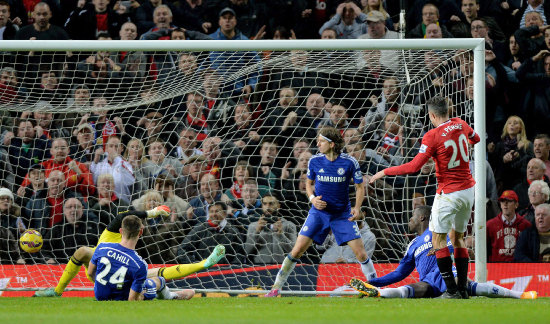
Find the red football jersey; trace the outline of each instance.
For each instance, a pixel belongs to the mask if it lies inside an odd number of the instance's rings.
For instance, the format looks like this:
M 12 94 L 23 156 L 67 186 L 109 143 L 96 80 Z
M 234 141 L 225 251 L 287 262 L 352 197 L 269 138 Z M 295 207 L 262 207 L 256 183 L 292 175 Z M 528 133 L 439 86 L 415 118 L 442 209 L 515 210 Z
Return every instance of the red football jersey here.
M 411 162 L 384 170 L 386 175 L 395 175 L 406 174 L 416 172 L 427 162 L 430 157 L 434 158 L 436 169 L 436 176 L 438 184 L 437 193 L 449 193 L 470 188 L 475 184 L 469 168 L 469 164 L 468 141 L 472 144 L 478 143 L 480 139 L 473 129 L 464 121 L 459 118 L 451 118 L 451 119 L 426 133 L 423 138 L 419 153 Z

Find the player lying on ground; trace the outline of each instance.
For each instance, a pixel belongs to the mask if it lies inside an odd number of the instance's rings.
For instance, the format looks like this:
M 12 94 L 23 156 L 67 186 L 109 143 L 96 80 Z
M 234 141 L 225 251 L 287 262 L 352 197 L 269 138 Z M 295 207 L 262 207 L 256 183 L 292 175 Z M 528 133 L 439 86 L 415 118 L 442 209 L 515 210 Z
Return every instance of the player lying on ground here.
M 418 153 L 413 160 L 403 165 L 389 168 L 380 171 L 368 180 L 371 184 L 387 175 L 402 175 L 417 172 L 432 157 L 436 164 L 437 193 L 434 200 L 429 228 L 433 233 L 433 246 L 435 250 L 436 260 L 447 289 L 441 298 L 467 298 L 468 272 L 469 255 L 463 238 L 471 213 L 474 200 L 474 181 L 469 168 L 469 160 L 468 143 L 474 145 L 480 141 L 479 135 L 464 121 L 459 118 L 449 118 L 449 108 L 447 98 L 436 96 L 431 98 L 426 102 L 429 118 L 434 127 L 423 136 L 422 143 Z M 453 263 L 447 243 L 447 236 L 449 232 L 452 239 L 452 245 L 454 249 L 454 262 L 456 266 L 456 281 L 453 272 Z
M 432 233 L 428 230 L 430 214 L 430 208 L 426 206 L 419 206 L 413 212 L 408 224 L 410 232 L 419 234 L 409 245 L 405 255 L 396 269 L 387 275 L 364 282 L 358 279 L 352 279 L 349 284 L 364 295 L 372 297 L 399 298 L 431 298 L 440 296 L 447 288 L 438 268 L 431 241 Z M 468 281 L 467 289 L 470 296 L 504 297 L 528 299 L 537 299 L 537 291 L 520 292 L 513 291 L 491 283 L 480 283 Z M 419 282 L 396 288 L 389 288 L 379 289 L 376 287 L 382 287 L 399 282 L 411 274 L 416 267 L 419 274 Z M 450 245 L 450 239 L 447 244 Z
M 102 243 L 98 244 L 90 262 L 87 273 L 94 283 L 94 294 L 97 300 L 150 300 L 159 297 L 163 299 L 189 299 L 193 297 L 195 290 L 184 290 L 177 293 L 171 293 L 165 283 L 165 279 L 161 277 L 147 278 L 147 263 L 135 252 L 135 247 L 143 231 L 144 226 L 139 218 L 133 215 L 129 215 L 123 219 L 120 230 L 121 238 L 120 243 Z
M 216 264 L 225 254 L 225 246 L 218 245 L 207 259 L 197 263 L 191 264 L 182 264 L 169 267 L 153 268 L 148 270 L 147 278 L 162 277 L 167 280 L 179 279 L 194 273 L 208 268 Z M 70 282 L 78 273 L 82 265 L 87 268 L 94 252 L 95 248 L 87 247 L 79 247 L 68 262 L 60 279 L 56 287 L 36 292 L 34 297 L 52 297 L 61 296 Z M 141 219 L 152 218 L 171 215 L 169 207 L 162 205 L 147 211 L 128 210 L 120 213 L 116 216 L 102 233 L 99 239 L 98 244 L 106 242 L 117 243 L 121 242 L 121 235 L 119 232 L 123 219 L 131 214 Z M 91 281 L 93 280 L 88 276 Z
M 331 229 L 338 245 L 348 244 L 354 253 L 367 280 L 377 277 L 373 264 L 366 252 L 356 220 L 362 218 L 360 209 L 364 198 L 363 176 L 356 160 L 347 154 L 341 152 L 344 145 L 344 141 L 339 130 L 326 126 L 320 129 L 317 141 L 317 145 L 320 153 L 312 157 L 308 163 L 306 190 L 312 205 L 307 218 L 299 233 L 297 240 L 292 250 L 284 260 L 271 291 L 264 297 L 274 297 L 278 296 L 289 275 L 293 270 L 297 261 L 312 243 L 322 244 Z M 356 191 L 355 207 L 351 208 L 349 196 L 349 184 L 353 179 Z

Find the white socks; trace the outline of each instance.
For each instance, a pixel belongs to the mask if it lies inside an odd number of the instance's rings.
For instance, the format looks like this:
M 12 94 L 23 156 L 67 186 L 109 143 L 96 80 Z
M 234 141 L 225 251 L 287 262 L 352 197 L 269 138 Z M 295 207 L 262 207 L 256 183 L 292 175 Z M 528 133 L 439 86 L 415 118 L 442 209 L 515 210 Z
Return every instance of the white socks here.
M 503 287 L 490 283 L 483 283 L 469 282 L 469 293 L 471 293 L 471 296 L 484 296 L 492 298 L 521 298 L 522 292 L 513 291 Z M 414 298 L 414 290 L 409 286 L 404 286 L 396 288 L 388 288 L 380 289 L 380 296 L 384 298 Z
M 296 259 L 291 258 L 290 255 L 286 255 L 288 256 L 284 259 L 282 266 L 277 275 L 276 278 L 275 282 L 272 288 L 272 289 L 276 289 L 280 290 L 282 287 L 286 282 L 290 274 L 293 270 L 298 260 Z
M 494 298 L 498 297 L 521 298 L 522 292 L 513 291 L 503 287 L 490 283 L 482 283 L 470 282 L 469 284 L 471 289 L 470 290 L 473 296 L 484 296 Z
M 165 286 L 164 289 L 161 290 L 157 292 L 159 299 L 170 300 L 175 299 L 179 296 L 175 293 L 171 292 L 167 286 Z
M 159 277 L 160 282 L 161 284 L 159 288 L 158 286 L 157 293 L 157 298 L 159 299 L 170 300 L 178 298 L 176 293 L 172 293 L 168 287 L 166 286 L 166 282 L 165 278 L 161 277 Z
M 414 294 L 413 289 L 408 286 L 401 286 L 403 287 L 393 288 L 388 288 L 380 289 L 380 296 L 384 298 L 412 298 L 415 296 L 411 296 L 409 295 Z
M 367 281 L 369 281 L 377 277 L 377 274 L 372 261 L 370 258 L 366 258 L 368 259 L 360 263 L 361 265 L 361 269 Z

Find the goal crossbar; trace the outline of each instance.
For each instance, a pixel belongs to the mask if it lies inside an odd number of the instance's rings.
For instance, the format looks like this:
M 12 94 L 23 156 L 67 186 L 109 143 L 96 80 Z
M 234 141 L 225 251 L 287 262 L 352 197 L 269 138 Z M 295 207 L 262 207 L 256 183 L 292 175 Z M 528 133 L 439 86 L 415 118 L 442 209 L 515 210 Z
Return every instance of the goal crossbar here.
M 378 40 L 364 39 L 348 40 L 256 40 L 252 43 L 248 40 L 219 40 L 213 41 L 189 40 L 158 41 L 154 40 L 132 41 L 84 40 L 80 41 L 70 40 L 3 40 L 2 45 L 2 51 L 29 51 L 33 50 L 48 51 L 66 51 L 70 50 L 87 51 L 95 51 L 99 50 L 112 51 L 210 51 L 271 50 L 279 51 L 296 50 L 365 50 L 369 49 L 386 50 L 411 49 L 419 50 L 442 49 L 471 49 L 484 50 L 484 39 L 447 39 L 443 41 L 434 39 L 384 39 Z

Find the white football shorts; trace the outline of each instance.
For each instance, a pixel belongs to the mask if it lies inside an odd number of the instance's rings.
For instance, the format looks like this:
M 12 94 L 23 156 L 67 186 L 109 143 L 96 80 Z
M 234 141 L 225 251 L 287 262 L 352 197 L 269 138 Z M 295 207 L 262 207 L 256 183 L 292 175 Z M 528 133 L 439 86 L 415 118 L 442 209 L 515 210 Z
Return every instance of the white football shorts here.
M 471 215 L 474 202 L 474 187 L 466 189 L 446 194 L 443 192 L 440 194 L 436 194 L 433 205 L 429 225 L 430 231 L 437 233 L 449 233 L 452 228 L 458 233 L 462 233 L 466 231 L 467 225 Z

